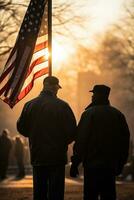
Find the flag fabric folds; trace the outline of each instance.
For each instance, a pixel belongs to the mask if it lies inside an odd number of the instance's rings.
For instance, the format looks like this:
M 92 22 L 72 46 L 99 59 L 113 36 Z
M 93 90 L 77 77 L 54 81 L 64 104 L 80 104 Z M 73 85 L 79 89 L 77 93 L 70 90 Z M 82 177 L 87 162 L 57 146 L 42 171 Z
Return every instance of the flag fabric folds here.
M 31 0 L 23 20 L 17 39 L 15 45 L 10 54 L 0 78 L 0 98 L 5 102 L 12 108 L 13 106 L 27 95 L 32 88 L 34 84 L 34 80 L 43 75 L 47 74 L 49 70 L 48 65 L 48 0 Z

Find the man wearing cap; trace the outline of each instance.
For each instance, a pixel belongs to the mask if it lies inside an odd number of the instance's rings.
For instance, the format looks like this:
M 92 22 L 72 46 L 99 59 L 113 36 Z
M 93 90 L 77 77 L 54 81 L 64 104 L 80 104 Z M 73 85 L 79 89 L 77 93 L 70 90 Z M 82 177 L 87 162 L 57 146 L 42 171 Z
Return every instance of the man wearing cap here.
M 72 157 L 72 164 L 70 174 L 72 177 L 76 177 L 78 173 L 77 166 L 80 162 L 80 159 L 83 163 L 84 169 L 84 200 L 116 200 L 116 191 L 115 180 L 116 176 L 121 173 L 124 165 L 127 161 L 129 145 L 129 137 L 130 135 L 127 123 L 123 114 L 118 110 L 110 105 L 109 99 L 110 87 L 103 85 L 95 85 L 91 92 L 93 93 L 92 100 L 91 104 L 87 107 L 85 111 L 82 115 L 79 124 L 78 123 L 77 138 L 74 147 L 74 154 Z
M 4 129 L 1 134 L 0 137 L 0 181 L 4 180 L 6 177 L 8 166 L 9 161 L 10 153 L 12 147 L 12 143 L 11 139 L 9 135 L 9 131 L 8 129 Z
M 29 138 L 30 151 L 31 155 L 31 163 L 33 166 L 33 192 L 34 200 L 64 200 L 64 189 L 65 169 L 65 165 L 67 161 L 67 154 L 68 144 L 72 142 L 75 138 L 76 134 L 76 121 L 73 113 L 69 105 L 65 102 L 57 97 L 57 93 L 60 88 L 59 81 L 57 77 L 51 76 L 45 78 L 43 82 L 43 89 L 39 96 L 26 103 L 24 107 L 21 115 L 17 123 L 17 128 L 20 133 L 24 136 Z

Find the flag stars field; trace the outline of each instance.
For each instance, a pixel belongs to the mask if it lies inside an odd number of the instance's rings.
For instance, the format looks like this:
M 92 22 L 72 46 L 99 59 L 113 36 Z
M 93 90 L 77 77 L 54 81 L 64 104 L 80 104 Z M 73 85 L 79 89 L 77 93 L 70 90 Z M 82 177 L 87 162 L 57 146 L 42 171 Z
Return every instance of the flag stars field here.
M 37 3 L 37 1 L 31 0 L 27 10 L 19 32 L 14 48 L 13 48 L 6 64 L 3 72 L 0 78 L 0 98 L 5 102 L 11 107 L 12 107 L 19 101 L 27 95 L 32 88 L 34 83 L 34 80 L 39 77 L 48 73 L 48 59 L 47 52 L 43 50 L 47 49 L 48 43 L 47 45 L 48 35 L 48 23 L 47 16 L 48 10 L 47 12 L 48 6 L 47 7 L 48 0 L 43 0 Z

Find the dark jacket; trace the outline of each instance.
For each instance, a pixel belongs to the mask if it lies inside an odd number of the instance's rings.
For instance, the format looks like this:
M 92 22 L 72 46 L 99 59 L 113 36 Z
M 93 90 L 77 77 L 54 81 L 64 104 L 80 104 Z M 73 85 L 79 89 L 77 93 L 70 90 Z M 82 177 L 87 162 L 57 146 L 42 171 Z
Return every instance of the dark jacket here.
M 11 140 L 8 136 L 3 135 L 1 136 L 0 137 L 0 162 L 3 161 L 8 161 L 10 151 L 12 147 L 12 144 Z
M 24 146 L 21 140 L 20 141 L 19 139 L 15 141 L 14 152 L 15 156 L 17 160 L 23 160 L 24 158 Z
M 34 165 L 45 165 L 66 164 L 66 155 L 68 144 L 72 142 L 75 138 L 76 134 L 76 121 L 73 113 L 71 109 L 67 103 L 61 100 L 48 91 L 43 91 L 38 97 L 30 101 L 25 105 L 21 115 L 17 123 L 17 128 L 20 133 L 24 136 L 29 138 L 30 147 L 31 155 L 31 163 Z
M 113 107 L 109 105 L 96 105 L 94 106 L 89 106 L 86 111 L 82 114 L 82 116 L 78 125 L 78 136 L 75 145 L 75 153 L 80 157 L 83 162 L 84 166 L 87 166 L 92 168 L 96 167 L 103 168 L 111 168 L 116 175 L 120 173 L 123 167 L 126 162 L 128 157 L 129 141 L 129 137 L 130 135 L 127 123 L 124 116 L 120 111 Z

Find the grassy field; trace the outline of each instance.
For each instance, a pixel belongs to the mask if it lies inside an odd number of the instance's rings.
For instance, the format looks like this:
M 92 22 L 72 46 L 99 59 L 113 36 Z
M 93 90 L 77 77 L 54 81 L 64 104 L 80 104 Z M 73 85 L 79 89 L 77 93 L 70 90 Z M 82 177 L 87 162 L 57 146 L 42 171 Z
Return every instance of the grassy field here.
M 32 200 L 32 188 L 10 188 L 6 187 L 8 188 L 0 188 L 0 200 Z M 134 183 L 124 183 L 120 184 L 117 184 L 117 186 L 118 200 L 134 200 Z M 78 184 L 80 185 L 70 184 L 66 184 L 65 193 L 65 200 L 82 200 L 82 185 Z

